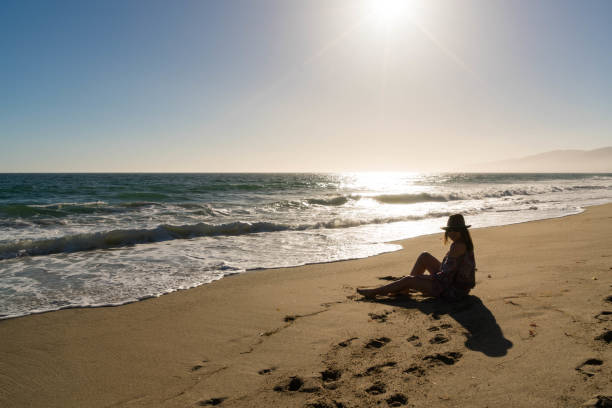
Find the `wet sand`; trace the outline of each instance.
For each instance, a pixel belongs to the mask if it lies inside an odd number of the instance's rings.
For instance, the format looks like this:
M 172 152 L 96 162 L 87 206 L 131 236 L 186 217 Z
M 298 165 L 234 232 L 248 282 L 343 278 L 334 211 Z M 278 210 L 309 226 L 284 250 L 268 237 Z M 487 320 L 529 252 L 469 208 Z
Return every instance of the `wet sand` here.
M 366 407 L 370 406 L 445 407 L 576 407 L 596 395 L 612 395 L 612 204 L 588 208 L 583 214 L 556 219 L 472 230 L 478 267 L 477 286 L 470 297 L 455 304 L 419 296 L 384 297 L 368 302 L 355 294 L 355 287 L 377 285 L 408 273 L 419 252 L 428 251 L 441 259 L 446 250 L 439 234 L 401 241 L 404 250 L 365 259 L 252 272 L 224 279 L 201 287 L 119 307 L 66 310 L 0 321 L 0 407 L 184 407 L 217 405 L 223 407 Z

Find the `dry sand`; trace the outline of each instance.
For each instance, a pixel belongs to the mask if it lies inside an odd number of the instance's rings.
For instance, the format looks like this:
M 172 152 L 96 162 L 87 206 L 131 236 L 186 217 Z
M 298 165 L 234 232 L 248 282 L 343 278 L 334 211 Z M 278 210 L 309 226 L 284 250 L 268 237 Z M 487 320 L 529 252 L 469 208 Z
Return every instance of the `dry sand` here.
M 470 298 L 454 304 L 418 296 L 363 301 L 355 293 L 355 287 L 385 284 L 384 277 L 406 275 L 419 252 L 428 251 L 441 258 L 445 251 L 439 234 L 401 241 L 404 250 L 365 259 L 246 273 L 194 289 L 119 307 L 91 309 L 74 309 L 0 321 L 0 407 L 187 407 L 217 405 L 224 407 L 366 407 L 370 406 L 449 407 L 576 407 L 595 395 L 612 394 L 612 354 L 610 343 L 612 320 L 612 205 L 592 207 L 580 215 L 508 226 L 472 230 L 478 267 L 477 285 Z

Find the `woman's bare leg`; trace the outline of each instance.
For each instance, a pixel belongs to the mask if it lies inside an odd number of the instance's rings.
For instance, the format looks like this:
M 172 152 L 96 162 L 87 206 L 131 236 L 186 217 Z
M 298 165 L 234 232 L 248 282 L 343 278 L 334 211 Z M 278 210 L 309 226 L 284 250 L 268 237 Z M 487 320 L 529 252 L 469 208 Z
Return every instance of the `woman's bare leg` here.
M 366 297 L 371 298 L 377 295 L 393 294 L 398 293 L 407 293 L 411 290 L 416 290 L 429 295 L 433 294 L 433 282 L 429 276 L 424 276 L 424 272 L 427 271 L 432 275 L 439 271 L 441 264 L 437 259 L 425 251 L 417 258 L 410 275 L 387 285 L 372 289 L 357 289 L 357 292 Z
M 434 292 L 433 287 L 433 279 L 428 276 L 407 276 L 403 278 L 387 285 L 372 289 L 357 289 L 357 292 L 366 297 L 371 298 L 377 295 L 382 295 L 406 292 L 410 289 L 416 290 L 431 296 Z
M 423 275 L 426 270 L 432 275 L 439 271 L 441 266 L 441 262 L 436 258 L 427 252 L 422 252 L 419 256 L 416 261 L 410 274 L 412 276 L 419 276 Z

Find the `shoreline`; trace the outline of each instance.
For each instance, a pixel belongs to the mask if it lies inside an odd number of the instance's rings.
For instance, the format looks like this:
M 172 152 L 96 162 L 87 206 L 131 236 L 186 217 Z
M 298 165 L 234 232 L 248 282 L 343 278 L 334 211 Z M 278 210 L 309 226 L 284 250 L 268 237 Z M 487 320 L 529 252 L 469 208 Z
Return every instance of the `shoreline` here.
M 467 304 L 455 305 L 416 296 L 381 299 L 367 303 L 355 296 L 354 287 L 384 283 L 381 278 L 405 274 L 420 251 L 428 250 L 440 258 L 446 248 L 441 245 L 439 233 L 391 242 L 402 245 L 403 249 L 370 257 L 284 268 L 260 269 L 166 295 L 115 307 L 81 307 L 0 320 L 0 354 L 0 405 L 9 407 L 28 406 L 196 406 L 221 400 L 219 406 L 303 406 L 341 402 L 346 406 L 368 406 L 406 398 L 405 406 L 491 406 L 503 396 L 514 406 L 577 406 L 596 393 L 610 393 L 612 354 L 603 341 L 594 339 L 610 327 L 603 312 L 612 308 L 604 299 L 611 295 L 612 250 L 608 241 L 612 204 L 603 204 L 574 215 L 471 230 L 477 250 L 477 286 Z M 600 360 L 600 365 L 585 364 L 589 360 Z
M 382 242 L 381 244 L 399 245 L 400 248 L 381 252 L 363 257 L 358 257 L 325 261 L 317 262 L 309 262 L 295 265 L 272 267 L 264 267 L 247 269 L 243 272 L 233 272 L 208 282 L 186 288 L 181 288 L 172 290 L 159 294 L 146 295 L 136 299 L 132 299 L 122 302 L 107 304 L 77 305 L 71 305 L 49 310 L 36 311 L 12 316 L 0 315 L 0 321 L 13 319 L 65 310 L 78 309 L 107 308 L 118 307 L 147 300 L 154 299 L 174 293 L 189 290 L 208 285 L 223 279 L 257 271 L 276 269 L 289 269 L 302 267 L 310 265 L 332 264 L 338 262 L 350 261 L 364 259 L 402 250 L 401 243 L 406 240 L 438 234 L 440 232 L 436 232 L 395 240 Z M 472 228 L 472 230 L 478 229 L 493 228 L 547 220 L 567 217 L 577 215 L 585 212 L 588 208 L 611 204 L 610 202 L 603 204 L 584 206 L 580 212 L 539 219 L 512 222 L 503 224 Z

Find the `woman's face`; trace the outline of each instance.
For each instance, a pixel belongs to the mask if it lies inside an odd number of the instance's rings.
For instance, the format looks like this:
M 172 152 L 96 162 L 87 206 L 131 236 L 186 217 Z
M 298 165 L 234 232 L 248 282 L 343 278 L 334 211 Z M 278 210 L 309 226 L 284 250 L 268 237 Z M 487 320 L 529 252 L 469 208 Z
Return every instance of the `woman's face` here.
M 460 231 L 450 230 L 449 230 L 447 234 L 450 239 L 454 242 L 460 239 L 461 238 L 461 234 Z

